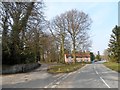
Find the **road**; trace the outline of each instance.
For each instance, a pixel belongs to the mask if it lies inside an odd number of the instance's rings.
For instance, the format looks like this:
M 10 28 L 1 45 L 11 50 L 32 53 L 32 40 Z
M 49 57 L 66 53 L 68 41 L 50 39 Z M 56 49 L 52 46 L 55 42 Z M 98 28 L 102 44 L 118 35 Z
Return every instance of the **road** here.
M 118 73 L 115 72 L 107 68 L 101 64 L 91 64 L 89 65 L 88 65 L 80 70 L 79 70 L 73 74 L 69 76 L 65 79 L 57 86 L 55 86 L 59 88 L 60 87 L 75 88 L 118 88 Z
M 118 88 L 118 73 L 107 68 L 102 64 L 97 63 L 95 64 L 88 64 L 84 67 L 74 72 L 73 72 L 66 74 L 59 74 L 53 75 L 46 72 L 46 66 L 44 65 L 43 64 L 42 68 L 39 68 L 33 72 L 26 73 L 20 74 L 10 75 L 6 75 L 2 77 L 2 87 L 5 88 Z

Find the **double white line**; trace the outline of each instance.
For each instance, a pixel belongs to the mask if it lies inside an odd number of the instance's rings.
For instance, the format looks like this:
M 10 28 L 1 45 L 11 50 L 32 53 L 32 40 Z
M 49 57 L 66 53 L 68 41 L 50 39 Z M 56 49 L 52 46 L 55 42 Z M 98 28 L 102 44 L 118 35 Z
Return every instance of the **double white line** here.
M 53 88 L 56 88 L 57 85 L 61 83 L 61 81 L 65 79 L 70 75 L 78 72 L 77 71 L 71 72 L 67 74 L 64 74 L 52 82 L 48 85 L 43 88 L 51 88 L 49 87 Z
M 65 74 L 56 79 L 52 82 L 50 83 L 46 86 L 43 88 L 48 88 L 52 86 L 53 89 L 54 87 L 55 89 L 56 85 L 53 85 L 67 74 Z

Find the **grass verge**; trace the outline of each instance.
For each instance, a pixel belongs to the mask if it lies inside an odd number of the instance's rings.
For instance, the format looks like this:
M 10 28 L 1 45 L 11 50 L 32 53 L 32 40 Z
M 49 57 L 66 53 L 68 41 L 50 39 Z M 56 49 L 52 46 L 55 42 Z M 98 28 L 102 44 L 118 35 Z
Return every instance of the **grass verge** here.
M 53 74 L 62 73 L 68 73 L 76 70 L 84 66 L 86 64 L 84 63 L 77 63 L 75 64 L 68 64 L 70 65 L 66 64 L 57 66 L 52 66 L 48 68 L 48 72 Z
M 120 73 L 120 64 L 113 62 L 107 62 L 103 64 L 105 65 L 105 66 L 111 69 Z

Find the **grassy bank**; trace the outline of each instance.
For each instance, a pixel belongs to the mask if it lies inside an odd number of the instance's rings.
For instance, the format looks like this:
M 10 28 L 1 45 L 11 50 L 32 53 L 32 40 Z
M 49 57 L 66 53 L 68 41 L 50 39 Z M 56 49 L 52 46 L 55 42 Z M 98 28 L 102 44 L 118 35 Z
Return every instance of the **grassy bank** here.
M 120 64 L 113 62 L 108 62 L 104 63 L 105 66 L 109 68 L 118 72 L 120 72 Z
M 66 64 L 57 66 L 53 66 L 49 67 L 48 72 L 51 73 L 55 74 L 60 73 L 66 73 L 74 71 L 84 66 L 86 64 L 84 63 L 75 63 L 77 64 L 72 64 L 68 65 Z

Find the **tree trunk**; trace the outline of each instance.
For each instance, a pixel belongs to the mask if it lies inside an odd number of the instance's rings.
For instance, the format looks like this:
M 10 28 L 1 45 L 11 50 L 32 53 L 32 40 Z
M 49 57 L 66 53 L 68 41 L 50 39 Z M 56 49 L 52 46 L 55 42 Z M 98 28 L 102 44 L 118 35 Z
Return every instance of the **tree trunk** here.
M 75 51 L 76 53 L 75 45 L 76 47 L 75 43 L 75 39 L 74 37 L 73 44 L 73 59 L 75 64 L 76 62 L 76 56 Z
M 62 34 L 62 43 L 61 47 L 62 45 L 61 49 L 62 47 L 62 53 L 61 51 L 62 57 L 62 62 L 64 63 L 65 62 L 64 57 L 64 36 Z

